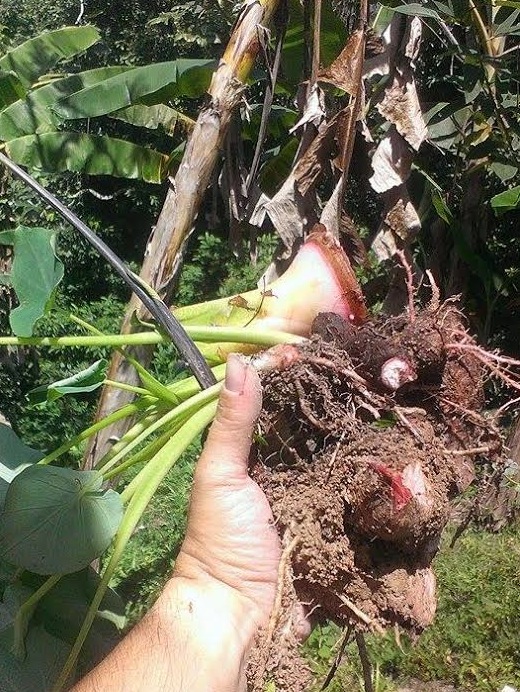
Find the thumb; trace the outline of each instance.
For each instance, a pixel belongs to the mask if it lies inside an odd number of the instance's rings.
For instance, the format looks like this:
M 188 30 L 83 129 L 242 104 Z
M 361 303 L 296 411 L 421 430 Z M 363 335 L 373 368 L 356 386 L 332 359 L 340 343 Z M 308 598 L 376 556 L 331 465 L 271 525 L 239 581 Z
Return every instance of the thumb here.
M 260 412 L 262 398 L 260 382 L 256 370 L 238 355 L 231 354 L 227 361 L 225 381 L 220 397 L 215 419 L 211 427 L 197 466 L 197 473 L 205 472 L 211 469 L 217 472 L 239 476 L 247 474 L 247 465 L 255 422 Z

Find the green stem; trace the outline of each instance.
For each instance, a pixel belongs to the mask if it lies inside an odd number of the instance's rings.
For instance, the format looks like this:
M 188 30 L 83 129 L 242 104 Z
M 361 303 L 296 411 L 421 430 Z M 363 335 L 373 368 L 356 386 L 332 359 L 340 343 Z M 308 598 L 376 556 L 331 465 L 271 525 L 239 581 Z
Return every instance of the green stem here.
M 148 345 L 171 342 L 169 338 L 156 332 L 139 332 L 130 334 L 79 336 L 43 337 L 0 337 L 0 346 L 19 345 L 58 347 L 118 347 L 128 345 Z M 241 344 L 250 344 L 262 346 L 270 346 L 285 343 L 300 343 L 305 341 L 304 337 L 285 332 L 274 330 L 257 330 L 241 327 L 226 327 L 186 326 L 185 329 L 189 336 L 196 341 L 207 343 L 214 343 L 225 342 Z
M 47 465 L 63 454 L 97 432 L 124 418 L 131 416 L 153 404 L 156 400 L 151 397 L 129 404 L 119 409 L 110 415 L 102 419 L 63 444 L 55 450 L 47 455 L 37 463 Z
M 122 463 L 104 474 L 104 480 L 109 481 L 113 478 L 121 474 L 128 469 L 140 463 L 147 462 L 157 453 L 180 428 L 186 421 L 189 416 L 185 415 L 181 419 L 176 421 L 174 425 L 170 427 L 156 439 L 145 446 L 145 447 L 129 457 Z
M 145 428 L 154 423 L 158 418 L 160 414 L 156 413 L 137 422 L 111 449 L 97 464 L 97 468 L 104 468 L 105 464 L 110 460 L 146 429 Z M 200 386 L 195 377 L 192 376 L 168 385 L 168 389 L 176 398 L 176 406 L 200 393 Z M 104 479 L 108 480 L 134 465 L 143 461 L 147 461 L 152 454 L 147 452 L 153 444 L 154 454 L 160 447 L 155 440 L 143 450 L 133 455 L 119 466 L 107 473 Z M 218 383 L 224 378 L 226 365 L 222 364 L 211 369 Z M 171 428 L 159 438 L 165 442 L 173 432 Z M 175 430 L 179 427 L 175 425 Z
M 198 393 L 200 390 L 200 386 L 197 381 L 192 375 L 190 377 L 177 381 L 167 385 L 167 388 L 173 392 L 180 401 L 183 401 Z M 225 374 L 226 364 L 223 363 L 212 368 L 213 374 L 218 382 L 224 378 Z
M 154 407 L 154 410 L 147 410 L 118 441 L 114 443 L 108 451 L 98 461 L 95 467 L 98 470 L 106 465 L 112 458 L 118 454 L 150 425 L 163 416 L 165 412 L 162 408 Z
M 180 417 L 195 412 L 208 402 L 216 398 L 221 388 L 221 384 L 217 383 L 183 402 L 150 425 L 105 464 L 98 469 L 103 475 L 112 468 L 118 461 L 146 439 L 153 433 L 171 423 L 173 423 Z M 122 497 L 137 479 L 137 476 L 123 492 Z
M 146 393 L 157 397 L 158 399 L 167 401 L 177 406 L 178 401 L 164 385 L 151 375 L 135 358 L 131 357 L 123 347 L 115 348 L 125 360 L 129 361 L 137 372 L 142 382 L 146 388 Z M 69 316 L 71 320 L 94 334 L 101 337 L 107 336 L 94 326 L 71 314 Z M 126 389 L 131 392 L 130 385 L 116 384 L 120 389 Z
M 150 396 L 150 390 L 146 389 L 135 386 L 129 385 L 122 382 L 119 382 L 108 379 L 105 379 L 103 383 L 104 386 L 108 386 L 133 393 L 138 395 Z
M 14 620 L 14 631 L 13 652 L 17 657 L 21 657 L 25 656 L 25 638 L 29 624 L 30 619 L 35 609 L 42 597 L 46 595 L 55 585 L 63 575 L 59 574 L 57 575 L 52 575 L 19 607 Z
M 201 433 L 214 417 L 216 410 L 217 402 L 213 401 L 195 413 L 144 468 L 139 474 L 140 482 L 139 492 L 135 493 L 129 503 L 115 539 L 113 551 L 96 592 L 87 612 L 85 619 L 67 660 L 51 692 L 61 692 L 67 683 L 108 586 L 125 548 L 141 518 L 147 506 L 161 482 L 177 460 L 197 435 Z

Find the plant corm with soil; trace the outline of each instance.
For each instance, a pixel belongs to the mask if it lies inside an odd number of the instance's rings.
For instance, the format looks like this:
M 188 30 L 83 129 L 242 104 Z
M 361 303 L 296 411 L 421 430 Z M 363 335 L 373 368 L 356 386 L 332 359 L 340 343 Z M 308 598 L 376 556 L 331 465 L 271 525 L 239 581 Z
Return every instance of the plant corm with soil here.
M 497 375 L 506 383 L 518 389 L 517 361 L 482 350 L 467 332 L 466 321 L 456 301 L 440 302 L 434 281 L 429 305 L 415 309 L 409 272 L 410 301 L 406 314 L 370 319 L 359 305 L 342 306 L 343 317 L 333 312 L 319 314 L 313 322 L 311 339 L 304 344 L 276 346 L 254 359 L 262 374 L 264 396 L 257 441 L 251 460 L 251 474 L 267 494 L 284 547 L 277 602 L 272 621 L 254 657 L 253 687 L 258 690 L 272 676 L 279 691 L 306 689 L 308 672 L 297 657 L 291 626 L 295 602 L 303 603 L 315 621 L 330 619 L 357 632 L 377 631 L 396 626 L 415 636 L 433 622 L 437 602 L 435 576 L 431 566 L 454 501 L 477 478 L 476 467 L 500 461 L 502 439 L 495 420 L 484 415 L 484 385 L 488 376 Z

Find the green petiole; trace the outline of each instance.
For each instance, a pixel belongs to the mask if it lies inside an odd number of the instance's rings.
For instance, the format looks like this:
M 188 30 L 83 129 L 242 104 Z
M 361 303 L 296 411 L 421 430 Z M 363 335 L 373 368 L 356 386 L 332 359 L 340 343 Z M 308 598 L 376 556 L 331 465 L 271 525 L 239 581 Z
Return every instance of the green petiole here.
M 53 692 L 61 692 L 67 683 L 109 584 L 122 555 L 147 506 L 161 482 L 178 459 L 191 443 L 212 420 L 216 412 L 217 402 L 212 401 L 194 413 L 191 417 L 148 463 L 134 480 L 139 479 L 139 493 L 135 493 L 130 499 L 121 524 L 116 535 L 112 554 L 86 615 L 85 619 L 67 660 L 53 688 Z
M 75 346 L 88 347 L 119 347 L 129 345 L 146 345 L 171 342 L 168 336 L 164 336 L 157 332 L 139 332 L 128 334 L 49 337 L 0 337 L 0 346 L 19 345 L 25 345 L 55 347 L 71 347 Z M 263 346 L 271 346 L 283 343 L 300 343 L 305 341 L 304 337 L 285 332 L 274 330 L 257 330 L 241 327 L 226 327 L 186 326 L 185 330 L 193 340 L 205 343 L 212 343 L 227 342 L 241 344 L 249 344 Z
M 174 424 L 176 420 L 182 417 L 192 415 L 203 406 L 217 397 L 221 387 L 219 382 L 211 387 L 202 391 L 183 402 L 150 425 L 114 456 L 103 466 L 99 468 L 100 472 L 104 475 L 119 461 L 127 454 L 140 444 L 153 433 L 169 424 Z M 129 487 L 137 480 L 135 478 L 125 490 L 122 495 L 123 498 Z

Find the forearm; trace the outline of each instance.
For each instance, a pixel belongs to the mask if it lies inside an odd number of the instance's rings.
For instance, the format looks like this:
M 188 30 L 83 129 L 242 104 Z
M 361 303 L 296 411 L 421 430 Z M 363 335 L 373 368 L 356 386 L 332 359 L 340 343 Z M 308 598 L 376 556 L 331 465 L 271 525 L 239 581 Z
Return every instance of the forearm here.
M 232 594 L 222 588 L 174 576 L 150 612 L 103 662 L 74 688 L 73 692 L 239 692 L 245 689 L 245 668 L 250 647 L 254 634 L 254 625 Z

